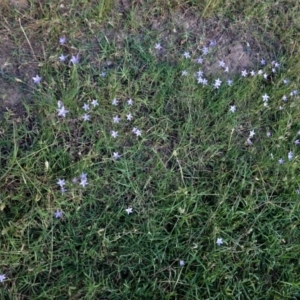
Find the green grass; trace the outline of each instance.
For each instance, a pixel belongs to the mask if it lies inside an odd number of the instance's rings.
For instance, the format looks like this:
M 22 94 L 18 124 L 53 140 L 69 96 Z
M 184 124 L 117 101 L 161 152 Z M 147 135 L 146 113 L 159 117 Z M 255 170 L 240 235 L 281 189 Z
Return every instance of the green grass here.
M 18 48 L 16 55 L 21 66 L 42 77 L 42 85 L 33 86 L 30 75 L 0 73 L 2 77 L 31 95 L 25 106 L 25 114 L 17 117 L 11 112 L 5 113 L 0 125 L 0 246 L 0 273 L 7 277 L 0 285 L 0 299 L 298 299 L 300 295 L 298 254 L 300 250 L 299 229 L 300 195 L 295 191 L 300 188 L 299 147 L 293 143 L 299 136 L 299 96 L 290 97 L 289 93 L 299 87 L 299 41 L 294 24 L 299 20 L 297 5 L 284 1 L 276 6 L 266 1 L 205 1 L 199 5 L 197 1 L 144 1 L 144 6 L 135 2 L 129 12 L 114 8 L 112 1 L 103 2 L 71 1 L 67 9 L 57 10 L 58 0 L 41 5 L 32 1 L 29 8 L 22 12 L 6 6 L 1 9 L 8 17 L 1 24 L 1 33 L 11 37 L 18 46 L 27 45 L 28 49 Z M 208 18 L 201 20 L 212 26 L 216 22 L 221 26 L 224 19 L 245 26 L 256 24 L 253 35 L 266 50 L 265 36 L 276 39 L 281 47 L 263 55 L 278 60 L 282 65 L 270 81 L 258 76 L 243 78 L 238 74 L 231 76 L 235 83 L 230 88 L 224 81 L 219 90 L 213 89 L 212 83 L 216 76 L 208 76 L 209 86 L 203 87 L 197 83 L 193 75 L 200 66 L 182 57 L 183 52 L 189 50 L 195 59 L 201 52 L 192 32 L 180 28 L 161 41 L 164 29 L 150 30 L 154 18 L 161 20 L 175 12 L 179 15 L 186 9 L 196 9 L 196 15 Z M 82 105 L 97 98 L 100 105 L 90 110 L 91 121 L 84 122 Z M 80 56 L 80 63 L 75 66 L 58 62 L 60 53 Z M 83 172 L 88 174 L 88 184 L 84 189 L 71 181 Z M 62 101 L 70 112 L 63 118 L 57 116 L 57 100 Z M 60 177 L 67 181 L 66 192 L 62 194 L 56 182 Z M 270 97 L 268 109 L 263 106 L 262 96 L 266 92 Z M 246 143 L 250 130 L 256 130 L 251 146 Z M 67 46 L 58 46 L 58 37 L 67 36 Z M 136 137 L 132 132 L 133 126 L 142 129 L 142 137 Z M 153 47 L 159 41 L 165 49 L 159 54 Z M 61 219 L 54 218 L 54 213 L 58 208 L 64 213 Z M 112 119 L 116 114 L 122 118 L 120 124 L 113 124 Z M 27 40 L 17 21 L 22 13 L 23 26 Z M 275 9 L 289 8 L 287 13 L 274 14 Z M 174 19 L 163 26 L 172 32 Z M 110 130 L 117 130 L 119 135 L 116 139 L 111 137 Z M 121 101 L 117 107 L 111 104 L 113 97 Z M 112 158 L 114 151 L 121 154 L 119 161 Z M 288 151 L 294 152 L 294 158 L 288 162 Z M 134 102 L 132 108 L 125 103 L 130 97 Z M 229 111 L 230 105 L 235 105 L 237 110 L 234 114 Z M 133 121 L 125 121 L 129 111 L 133 116 Z M 224 245 L 216 245 L 217 238 L 223 238 Z M 286 77 L 290 80 L 289 86 L 281 83 Z M 187 77 L 180 76 L 183 69 L 189 72 Z M 133 207 L 133 213 L 128 215 L 124 210 Z M 288 102 L 282 102 L 282 95 L 288 95 Z M 282 166 L 278 162 L 280 157 L 286 161 Z M 106 78 L 99 75 L 104 71 L 108 72 Z M 185 265 L 180 267 L 179 260 L 185 260 Z M 260 36 L 262 27 L 267 32 Z M 264 68 L 270 75 L 270 66 Z M 214 54 L 207 59 L 215 60 Z M 269 130 L 272 137 L 265 136 Z

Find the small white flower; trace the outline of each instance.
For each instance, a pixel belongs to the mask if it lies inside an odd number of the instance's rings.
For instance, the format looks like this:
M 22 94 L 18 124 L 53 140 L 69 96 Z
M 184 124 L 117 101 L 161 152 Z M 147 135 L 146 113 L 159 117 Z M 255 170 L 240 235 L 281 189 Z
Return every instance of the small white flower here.
M 89 104 L 87 103 L 85 103 L 82 108 L 86 111 L 90 110 L 89 109 Z
M 251 76 L 255 76 L 256 74 L 254 70 L 253 70 L 250 72 Z
M 246 77 L 247 76 L 247 72 L 248 71 L 244 70 L 242 72 L 242 77 Z
M 4 274 L 0 274 L 0 282 L 4 282 L 5 278 L 6 280 L 6 275 Z
M 189 52 L 185 51 L 187 52 L 184 52 L 183 56 L 187 59 L 191 57 Z
M 252 138 L 255 134 L 254 130 L 251 130 L 249 134 L 249 138 Z
M 113 158 L 116 160 L 120 158 L 121 157 L 119 153 L 118 152 L 114 152 L 113 154 Z
M 90 115 L 86 114 L 85 113 L 82 117 L 83 120 L 86 121 L 90 120 Z
M 80 185 L 83 187 L 86 187 L 84 186 L 88 185 L 87 179 L 81 179 Z
M 59 56 L 59 60 L 62 62 L 64 62 L 66 60 L 67 56 L 62 54 Z
M 282 99 L 285 103 L 287 100 L 287 96 L 285 94 L 282 98 Z
M 112 101 L 112 105 L 117 106 L 119 102 L 115 97 Z
M 133 104 L 133 100 L 131 99 L 130 98 L 127 102 L 128 105 L 132 106 Z
M 219 246 L 223 244 L 223 239 L 221 238 L 217 238 L 216 244 Z
M 268 76 L 265 72 L 263 76 L 265 80 L 266 79 L 267 79 Z
M 115 138 L 118 136 L 118 132 L 114 131 L 111 131 L 111 135 L 114 139 Z
M 283 110 L 285 108 L 283 106 L 279 106 L 279 110 Z
M 247 142 L 248 145 L 253 145 L 252 141 L 251 141 L 249 137 L 246 142 Z
M 228 80 L 227 81 L 228 86 L 232 86 L 233 82 L 234 81 L 230 79 Z
M 188 72 L 185 70 L 184 71 L 183 70 L 181 74 L 183 75 L 181 76 L 187 76 Z
M 70 60 L 74 65 L 79 63 L 79 55 L 74 56 L 76 55 L 72 55 L 71 59 Z
M 264 102 L 268 101 L 269 97 L 266 93 L 262 96 Z
M 93 106 L 94 107 L 98 106 L 98 100 L 94 99 L 93 99 L 91 103 Z
M 288 154 L 288 159 L 290 162 L 293 158 L 293 153 L 291 150 Z
M 63 102 L 59 100 L 57 103 L 59 109 L 63 106 Z
M 236 110 L 236 106 L 234 105 L 232 106 L 230 106 L 230 110 L 233 114 Z
M 219 78 L 215 80 L 214 86 L 217 90 L 219 88 L 222 82 Z
M 288 84 L 289 82 L 289 80 L 288 79 L 284 79 L 283 82 L 284 84 Z
M 199 70 L 196 74 L 197 77 L 202 77 L 203 75 L 203 71 L 201 70 Z
M 260 69 L 257 74 L 260 75 L 264 74 L 263 73 L 262 69 L 261 71 Z
M 220 60 L 222 61 L 219 61 L 219 66 L 223 68 L 225 68 L 226 64 L 225 64 L 224 60 Z
M 57 183 L 60 187 L 64 187 L 65 183 L 66 184 L 64 179 L 59 179 L 57 182 Z
M 266 134 L 268 138 L 271 136 L 271 132 L 267 132 Z
M 179 264 L 182 268 L 185 264 L 185 261 L 184 260 L 180 260 L 179 263 Z
M 203 55 L 207 55 L 209 52 L 209 51 L 208 47 L 203 47 L 202 50 Z
M 141 130 L 137 129 L 134 133 L 137 135 L 135 136 L 141 136 L 142 133 Z
M 284 162 L 284 160 L 282 158 L 278 160 L 279 164 L 283 164 Z
M 65 109 L 65 108 L 63 105 L 62 107 L 58 109 L 58 116 L 60 116 L 65 117 L 66 115 L 69 111 Z
M 300 144 L 300 140 L 295 140 L 294 144 L 297 145 L 299 145 Z
M 265 65 L 266 63 L 266 62 L 263 58 L 261 61 L 261 65 Z
M 161 44 L 160 43 L 156 43 L 154 48 L 157 50 L 161 50 L 162 48 Z
M 106 77 L 107 73 L 105 72 L 101 72 L 100 75 L 102 77 Z
M 34 76 L 36 77 L 32 77 L 33 80 L 35 84 L 40 84 L 42 77 L 41 77 L 38 75 Z
M 268 102 L 264 102 L 264 106 L 267 107 L 268 107 Z
M 130 113 L 126 115 L 127 120 L 130 121 L 134 118 L 133 117 L 131 113 Z
M 133 211 L 132 207 L 128 207 L 128 208 L 124 210 L 126 211 L 128 215 L 133 212 Z
M 198 64 L 202 64 L 203 62 L 203 58 L 202 57 L 198 57 L 196 61 L 197 61 Z
M 120 118 L 118 116 L 114 116 L 113 119 L 114 124 L 115 123 L 119 123 L 120 122 Z
M 224 72 L 227 73 L 229 72 L 229 67 L 227 65 L 224 69 Z

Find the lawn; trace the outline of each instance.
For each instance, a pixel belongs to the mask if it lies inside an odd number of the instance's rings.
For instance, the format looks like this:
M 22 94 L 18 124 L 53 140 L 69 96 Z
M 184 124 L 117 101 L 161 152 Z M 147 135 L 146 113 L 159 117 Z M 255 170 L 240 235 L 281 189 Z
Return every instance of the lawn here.
M 178 0 L 100 1 L 5 1 L 0 4 L 0 70 L 0 299 L 110 299 L 256 299 L 300 299 L 300 170 L 299 166 L 300 128 L 299 88 L 300 54 L 300 4 L 295 1 Z

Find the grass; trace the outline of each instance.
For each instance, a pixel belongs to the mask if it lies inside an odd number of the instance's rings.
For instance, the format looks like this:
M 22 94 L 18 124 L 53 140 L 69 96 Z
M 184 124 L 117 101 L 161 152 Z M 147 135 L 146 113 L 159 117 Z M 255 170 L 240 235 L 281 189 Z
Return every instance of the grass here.
M 1 24 L 1 33 L 11 37 L 19 47 L 15 54 L 23 71 L 20 75 L 0 73 L 7 82 L 18 84 L 17 88 L 31 95 L 25 106 L 25 114 L 17 117 L 9 110 L 1 120 L 0 217 L 1 231 L 0 273 L 7 277 L 0 285 L 1 299 L 298 299 L 300 295 L 298 254 L 300 249 L 299 233 L 299 147 L 294 143 L 299 137 L 299 95 L 289 96 L 299 85 L 299 40 L 295 28 L 299 15 L 296 5 L 283 1 L 277 5 L 266 1 L 205 1 L 199 5 L 197 1 L 144 1 L 144 6 L 135 3 L 129 10 L 115 9 L 112 1 L 90 3 L 83 1 L 71 1 L 68 8 L 57 9 L 58 1 L 41 4 L 32 1 L 25 12 L 6 6 L 1 7 L 7 17 Z M 191 29 L 181 29 L 173 19 L 158 30 L 151 29 L 153 20 L 163 23 L 168 16 L 194 8 L 202 21 L 212 27 L 215 21 L 219 27 L 229 17 L 234 25 L 253 26 L 253 17 L 257 18 L 253 35 L 264 48 L 265 37 L 274 38 L 281 45 L 270 53 L 263 53 L 268 59 L 268 65 L 262 68 L 256 59 L 253 68 L 271 74 L 270 60 L 277 60 L 281 65 L 267 81 L 261 76 L 242 78 L 240 74 L 231 75 L 233 86 L 227 86 L 225 76 L 220 68 L 221 87 L 215 90 L 212 85 L 218 75 L 206 75 L 210 85 L 202 87 L 193 76 L 200 66 L 192 60 L 183 58 L 184 51 L 190 51 L 193 59 L 199 56 L 206 37 L 202 35 L 197 42 Z M 97 98 L 99 105 L 90 109 L 90 121 L 82 121 L 83 105 Z M 58 62 L 61 53 L 80 56 L 80 63 L 76 65 Z M 62 101 L 68 111 L 65 118 L 57 116 L 57 100 Z M 71 180 L 87 173 L 88 185 L 83 187 Z M 58 179 L 66 179 L 66 192 L 62 193 L 57 183 Z M 204 60 L 215 61 L 218 44 Z M 33 85 L 30 75 L 43 77 L 40 85 Z M 67 38 L 67 45 L 58 45 L 58 38 L 64 34 Z M 264 107 L 262 97 L 265 93 L 270 96 L 268 107 Z M 140 138 L 132 132 L 134 126 L 142 131 Z M 250 145 L 246 142 L 252 129 L 255 133 Z M 112 122 L 115 115 L 122 117 L 119 125 Z M 56 219 L 53 214 L 59 209 L 64 217 Z M 163 50 L 155 51 L 155 43 L 162 43 Z M 111 104 L 114 97 L 120 101 L 118 107 Z M 111 130 L 118 131 L 118 138 L 111 137 Z M 277 15 L 273 13 L 284 8 L 289 10 Z M 117 160 L 113 159 L 114 151 L 122 156 Z M 125 120 L 128 113 L 133 115 L 133 121 Z M 134 102 L 132 106 L 125 103 L 130 97 Z M 282 84 L 285 77 L 291 81 L 288 85 Z M 231 105 L 236 105 L 236 112 L 229 111 Z M 218 238 L 223 238 L 223 245 L 216 244 Z M 21 14 L 23 31 L 18 22 Z M 164 27 L 171 31 L 167 38 Z M 287 95 L 288 101 L 282 102 L 283 95 Z M 132 206 L 132 215 L 125 211 Z M 187 76 L 180 75 L 183 70 L 188 72 Z M 280 158 L 284 159 L 284 164 L 277 163 Z M 290 150 L 294 156 L 288 160 Z

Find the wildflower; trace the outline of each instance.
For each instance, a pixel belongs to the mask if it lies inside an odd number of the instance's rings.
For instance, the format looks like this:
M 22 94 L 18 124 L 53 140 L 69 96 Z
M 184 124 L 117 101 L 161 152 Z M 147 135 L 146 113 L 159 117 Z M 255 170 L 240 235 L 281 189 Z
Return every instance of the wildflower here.
M 288 159 L 290 162 L 293 158 L 293 153 L 291 150 L 288 154 Z
M 219 246 L 223 244 L 223 239 L 221 238 L 217 238 L 216 244 Z
M 87 180 L 87 174 L 85 173 L 81 173 L 80 176 L 79 176 L 81 180 Z
M 196 74 L 197 77 L 202 77 L 203 75 L 203 71 L 201 70 L 199 70 Z
M 102 77 L 106 77 L 107 73 L 103 71 L 103 72 L 100 73 L 101 78 Z
M 208 80 L 204 78 L 202 78 L 202 82 L 201 82 L 203 86 L 207 85 L 208 84 Z
M 61 193 L 64 194 L 67 190 L 63 187 L 61 187 Z
M 282 99 L 285 103 L 287 100 L 287 96 L 285 94 L 282 98 Z
M 179 264 L 182 268 L 185 264 L 185 261 L 184 260 L 180 260 L 179 263 Z
M 209 51 L 208 47 L 203 47 L 202 50 L 203 55 L 207 55 L 209 52 Z
M 229 71 L 229 67 L 227 65 L 224 70 L 225 73 L 228 73 Z
M 128 105 L 132 106 L 133 104 L 133 100 L 130 98 L 127 102 Z
M 271 132 L 267 132 L 266 134 L 268 138 L 271 136 Z
M 272 73 L 276 73 L 276 69 L 274 68 L 272 68 Z
M 79 63 L 79 55 L 74 56 L 76 55 L 72 55 L 71 59 L 70 60 L 74 65 Z
M 252 138 L 255 134 L 254 130 L 251 130 L 249 134 L 249 138 Z
M 268 102 L 264 102 L 264 106 L 267 107 L 268 107 Z
M 211 40 L 209 46 L 212 47 L 216 46 L 216 41 L 215 40 Z
M 219 61 L 219 66 L 223 68 L 227 65 L 225 64 L 224 60 L 220 60 L 222 61 Z
M 227 81 L 228 86 L 232 86 L 233 82 L 234 81 L 230 79 L 228 80 Z
M 67 56 L 63 54 L 62 53 L 59 57 L 59 59 L 62 63 L 63 62 L 66 60 Z
M 196 61 L 197 61 L 198 64 L 202 64 L 203 62 L 203 58 L 202 57 L 198 57 Z
M 219 88 L 222 82 L 219 78 L 215 80 L 214 86 L 217 90 Z
M 42 78 L 38 75 L 34 76 L 36 77 L 32 77 L 33 80 L 35 84 L 40 84 Z
M 294 144 L 297 145 L 299 145 L 300 144 L 300 140 L 295 140 Z
M 114 131 L 111 131 L 111 135 L 114 139 L 115 138 L 118 136 L 118 132 Z
M 256 74 L 254 70 L 253 70 L 250 72 L 251 76 L 255 76 L 255 74 Z
M 283 106 L 279 106 L 279 110 L 283 110 L 284 109 Z
M 98 106 L 98 100 L 94 99 L 93 99 L 91 103 L 93 106 L 94 107 Z
M 134 133 L 138 130 L 135 126 L 133 129 L 132 129 L 133 134 Z
M 269 97 L 266 93 L 262 96 L 264 102 L 268 101 Z
M 83 187 L 86 187 L 84 186 L 88 185 L 87 179 L 81 179 L 80 185 Z
M 277 62 L 274 62 L 274 64 L 275 68 L 279 68 L 280 66 L 281 65 Z
M 66 115 L 69 111 L 65 109 L 65 108 L 63 105 L 62 107 L 58 109 L 58 116 L 60 116 L 65 117 Z
M 112 100 L 112 105 L 117 106 L 119 101 L 115 98 Z
M 66 184 L 64 179 L 59 179 L 57 182 L 57 183 L 60 187 L 64 187 L 65 183 Z
M 131 121 L 133 117 L 131 113 L 130 113 L 126 115 L 127 120 Z
M 62 211 L 60 210 L 56 210 L 56 212 L 54 214 L 55 218 L 58 218 L 56 219 L 61 218 L 62 218 Z
M 244 70 L 242 72 L 242 77 L 246 77 L 247 76 L 247 72 L 248 71 Z
M 59 38 L 59 42 L 62 46 L 63 45 L 66 43 L 66 37 L 64 36 Z
M 252 145 L 253 144 L 251 140 L 250 139 L 249 137 L 246 142 L 247 142 L 248 145 Z
M 78 181 L 78 180 L 75 176 L 72 180 L 73 183 L 77 183 Z
M 187 76 L 188 72 L 185 70 L 183 71 L 182 72 L 182 76 Z
M 132 207 L 128 207 L 128 208 L 124 210 L 126 211 L 128 215 L 133 212 L 133 211 Z
M 283 164 L 284 162 L 285 161 L 281 158 L 278 160 L 279 164 Z
M 63 106 L 62 100 L 61 102 L 60 100 L 57 102 L 58 108 L 62 108 Z
M 0 274 L 0 282 L 4 282 L 5 278 L 6 280 L 6 275 L 4 274 Z
M 155 44 L 155 47 L 153 47 L 157 50 L 161 50 L 162 48 L 162 47 L 160 43 Z
M 89 104 L 87 103 L 85 103 L 82 108 L 86 111 L 89 110 Z
M 136 130 L 134 133 L 137 135 L 135 136 L 141 136 L 141 132 L 142 134 L 141 130 L 137 129 Z
M 298 90 L 294 90 L 292 91 L 293 95 L 297 95 L 298 94 Z
M 266 63 L 266 62 L 263 58 L 261 61 L 261 65 L 265 65 Z
M 113 158 L 116 160 L 120 158 L 121 157 L 119 153 L 118 152 L 114 152 L 113 154 Z
M 113 119 L 114 124 L 115 123 L 119 123 L 120 122 L 120 118 L 118 116 L 114 116 Z
M 284 79 L 283 82 L 284 84 L 288 84 L 289 82 L 289 80 L 288 79 Z
M 232 106 L 230 106 L 230 110 L 233 114 L 236 110 L 236 106 L 234 105 Z
M 265 80 L 266 79 L 267 79 L 268 76 L 265 72 L 263 76 Z
M 262 69 L 261 71 L 260 69 L 257 73 L 258 75 L 262 75 L 263 73 Z
M 90 120 L 90 115 L 88 114 L 84 114 L 82 117 L 83 120 L 86 121 Z
M 190 53 L 186 51 L 186 53 L 185 51 L 183 55 L 186 59 L 190 58 Z

